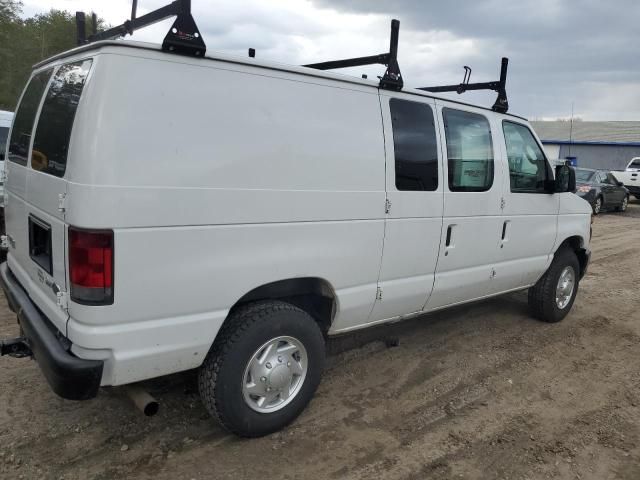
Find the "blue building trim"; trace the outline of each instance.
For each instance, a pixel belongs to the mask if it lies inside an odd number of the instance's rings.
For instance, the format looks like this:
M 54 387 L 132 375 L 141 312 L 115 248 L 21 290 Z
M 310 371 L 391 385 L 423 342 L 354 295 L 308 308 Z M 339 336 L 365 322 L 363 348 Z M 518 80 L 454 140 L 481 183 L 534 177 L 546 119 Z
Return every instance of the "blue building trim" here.
M 557 140 L 540 140 L 544 144 L 572 145 L 585 145 L 608 146 L 625 146 L 636 147 L 640 146 L 640 142 L 617 142 L 595 141 L 579 141 Z

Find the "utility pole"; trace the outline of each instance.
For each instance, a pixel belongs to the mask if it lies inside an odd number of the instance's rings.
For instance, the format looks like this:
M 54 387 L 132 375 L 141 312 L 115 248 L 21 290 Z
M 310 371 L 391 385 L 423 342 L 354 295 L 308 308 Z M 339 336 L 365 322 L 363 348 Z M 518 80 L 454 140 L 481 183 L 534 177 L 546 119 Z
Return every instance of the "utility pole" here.
M 574 102 L 572 102 L 571 107 L 570 127 L 569 143 L 569 147 L 568 152 L 569 152 L 568 156 L 571 156 L 572 135 L 572 131 L 574 114 Z

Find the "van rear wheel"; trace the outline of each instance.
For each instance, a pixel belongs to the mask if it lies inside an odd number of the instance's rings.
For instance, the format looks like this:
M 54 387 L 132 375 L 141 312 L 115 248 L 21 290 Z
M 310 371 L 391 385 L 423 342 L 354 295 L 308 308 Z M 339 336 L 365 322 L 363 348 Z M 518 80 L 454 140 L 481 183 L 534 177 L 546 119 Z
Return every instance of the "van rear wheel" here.
M 528 300 L 529 306 L 534 317 L 543 321 L 553 323 L 561 321 L 570 311 L 576 296 L 579 283 L 580 267 L 576 254 L 567 247 L 557 252 L 551 265 L 547 271 L 534 286 L 529 289 Z
M 200 394 L 206 409 L 228 431 L 244 437 L 259 437 L 279 430 L 295 419 L 309 403 L 319 384 L 325 357 L 325 348 L 323 335 L 315 320 L 306 312 L 290 304 L 280 301 L 263 301 L 242 307 L 232 314 L 220 331 L 212 348 L 200 369 L 198 379 Z

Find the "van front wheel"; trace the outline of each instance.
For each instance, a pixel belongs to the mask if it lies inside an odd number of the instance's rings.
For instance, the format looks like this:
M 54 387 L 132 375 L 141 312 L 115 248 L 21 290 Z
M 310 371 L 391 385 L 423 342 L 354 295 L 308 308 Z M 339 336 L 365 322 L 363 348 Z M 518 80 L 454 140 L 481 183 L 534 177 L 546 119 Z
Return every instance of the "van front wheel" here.
M 264 301 L 241 307 L 225 322 L 199 372 L 199 388 L 203 403 L 209 412 L 228 431 L 244 437 L 259 437 L 279 430 L 296 418 L 310 401 L 319 383 L 324 363 L 325 348 L 323 335 L 314 319 L 306 312 L 290 304 L 279 301 Z
M 534 286 L 529 289 L 528 303 L 534 317 L 540 320 L 552 323 L 561 321 L 570 311 L 576 296 L 578 288 L 580 267 L 576 254 L 567 247 L 557 252 L 551 265 L 547 271 Z

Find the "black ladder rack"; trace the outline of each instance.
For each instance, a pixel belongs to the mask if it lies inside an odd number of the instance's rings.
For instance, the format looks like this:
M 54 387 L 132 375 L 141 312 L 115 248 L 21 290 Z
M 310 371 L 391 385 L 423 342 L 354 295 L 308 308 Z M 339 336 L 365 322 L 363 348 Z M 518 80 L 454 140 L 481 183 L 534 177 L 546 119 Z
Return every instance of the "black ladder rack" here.
M 78 45 L 121 37 L 175 15 L 175 21 L 163 41 L 162 50 L 192 56 L 205 56 L 206 46 L 191 13 L 191 0 L 175 0 L 171 3 L 139 17 L 136 16 L 137 0 L 132 0 L 131 18 L 122 24 L 100 32 L 95 32 L 97 17 L 93 14 L 93 33 L 86 37 L 85 12 L 76 12 L 77 39 Z M 390 44 L 388 52 L 374 55 L 309 64 L 302 66 L 319 70 L 328 70 L 378 64 L 386 66 L 386 70 L 379 83 L 379 88 L 398 91 L 402 90 L 404 84 L 397 58 L 400 21 L 394 18 L 391 22 Z M 442 92 L 456 92 L 460 94 L 472 90 L 493 90 L 499 94 L 492 108 L 495 112 L 505 113 L 509 110 L 506 91 L 506 82 L 508 59 L 503 57 L 499 81 L 476 83 L 470 83 L 471 68 L 465 66 L 465 73 L 462 84 L 417 88 L 421 90 L 435 93 Z M 249 58 L 255 57 L 255 49 L 249 49 Z
M 498 93 L 497 99 L 491 109 L 502 114 L 508 112 L 508 103 L 506 91 L 506 80 L 508 64 L 508 58 L 503 57 L 501 63 L 500 80 L 491 82 L 469 83 L 471 69 L 465 66 L 465 75 L 462 83 L 457 85 L 452 85 L 429 87 L 422 87 L 417 89 L 435 93 L 444 92 L 456 92 L 459 94 L 472 90 L 492 90 Z
M 397 60 L 397 55 L 400 20 L 393 19 L 391 22 L 391 31 L 389 52 L 375 55 L 332 61 L 303 65 L 305 67 L 323 70 L 327 70 L 359 66 L 378 64 L 385 65 L 387 68 L 384 74 L 380 79 L 380 88 L 395 90 L 401 90 L 403 86 L 403 80 Z
M 85 32 L 85 12 L 76 12 L 76 21 L 78 33 L 78 45 L 104 40 L 113 39 L 130 34 L 137 30 L 161 21 L 173 16 L 177 17 L 162 43 L 162 49 L 166 51 L 195 56 L 205 56 L 206 46 L 191 13 L 191 0 L 176 0 L 169 4 L 139 17 L 136 16 L 137 0 L 133 0 L 131 18 L 120 25 L 101 32 L 95 32 L 87 38 Z M 94 29 L 96 23 L 94 18 Z

